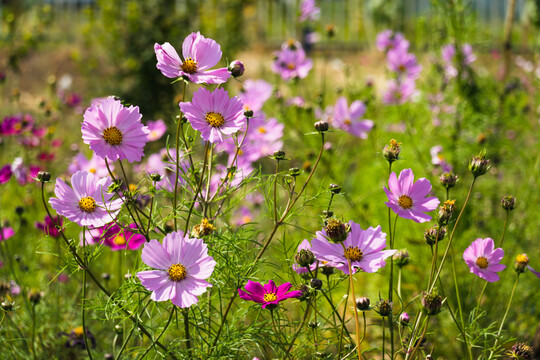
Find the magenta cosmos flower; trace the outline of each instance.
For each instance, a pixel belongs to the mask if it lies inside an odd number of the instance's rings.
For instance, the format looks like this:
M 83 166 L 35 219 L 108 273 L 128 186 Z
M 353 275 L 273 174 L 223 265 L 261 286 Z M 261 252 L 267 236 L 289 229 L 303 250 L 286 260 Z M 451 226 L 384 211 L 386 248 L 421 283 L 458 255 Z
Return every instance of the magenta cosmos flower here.
M 372 273 L 385 266 L 385 259 L 393 255 L 398 250 L 383 250 L 386 246 L 386 234 L 382 232 L 380 225 L 375 228 L 371 227 L 365 230 L 361 229 L 360 225 L 349 220 L 350 231 L 345 241 L 341 244 L 331 243 L 324 229 L 316 233 L 316 238 L 312 239 L 312 246 L 311 250 L 318 260 L 323 262 L 326 261 L 332 266 L 340 270 L 345 274 L 349 274 L 348 265 L 348 260 L 350 260 L 353 273 L 356 273 L 359 269 L 365 272 Z
M 0 184 L 4 184 L 4 183 L 8 182 L 11 177 L 13 173 L 12 171 L 11 164 L 7 164 L 0 169 Z
M 188 80 L 194 83 L 220 84 L 226 82 L 231 75 L 227 68 L 223 68 L 212 70 L 208 70 L 213 67 L 220 61 L 222 54 L 220 46 L 217 42 L 204 36 L 197 32 L 187 36 L 182 45 L 182 53 L 184 60 L 182 61 L 174 48 L 170 43 L 166 42 L 162 45 L 155 43 L 154 48 L 157 60 L 157 68 L 161 71 L 164 76 L 171 78 L 183 77 Z
M 245 123 L 245 119 L 243 105 L 238 97 L 230 98 L 226 90 L 219 88 L 211 92 L 205 88 L 201 88 L 193 94 L 192 102 L 179 102 L 180 109 L 188 119 L 193 128 L 201 132 L 201 136 L 204 140 L 213 143 L 219 143 L 223 142 L 223 135 L 230 135 L 235 133 L 241 129 Z
M 399 179 L 394 172 L 390 175 L 389 182 L 389 189 L 383 187 L 386 193 L 389 201 L 384 203 L 402 218 L 413 220 L 418 223 L 426 222 L 431 220 L 431 217 L 425 213 L 435 210 L 439 204 L 439 200 L 435 197 L 426 197 L 430 192 L 432 187 L 429 181 L 425 178 L 421 178 L 414 182 L 414 175 L 411 169 L 406 169 L 400 172 Z
M 238 289 L 239 295 L 242 299 L 255 302 L 261 304 L 263 309 L 267 307 L 272 310 L 281 302 L 289 298 L 297 298 L 301 296 L 301 291 L 296 290 L 288 292 L 292 286 L 292 284 L 287 282 L 277 287 L 276 286 L 273 280 L 269 280 L 267 285 L 249 280 L 245 286 L 245 291 L 241 289 Z
M 71 162 L 68 168 L 69 173 L 72 174 L 76 173 L 78 171 L 87 171 L 94 174 L 98 177 L 104 177 L 109 175 L 108 170 L 104 159 L 93 153 L 89 160 L 83 153 L 79 153 L 73 157 Z M 110 171 L 114 171 L 114 164 L 109 164 Z
M 295 45 L 294 49 L 290 47 L 283 49 L 275 54 L 276 58 L 272 66 L 272 71 L 281 76 L 283 80 L 289 80 L 297 77 L 301 79 L 305 78 L 309 73 L 313 65 L 312 60 L 306 57 L 306 54 L 300 45 Z
M 137 250 L 145 241 L 145 236 L 133 232 L 121 227 L 117 223 L 112 223 L 100 228 L 94 229 L 89 229 L 86 233 L 86 243 L 89 245 L 100 243 L 109 247 L 113 251 L 128 249 L 129 250 Z M 133 223 L 128 226 L 131 229 L 137 230 L 137 225 Z
M 107 192 L 108 187 L 111 185 L 112 181 L 109 177 L 99 178 L 87 171 L 79 171 L 71 177 L 72 187 L 68 186 L 62 179 L 58 179 L 55 186 L 55 194 L 58 198 L 52 198 L 48 201 L 57 213 L 82 226 L 100 227 L 112 222 L 120 210 L 123 203 L 121 199 L 112 200 L 113 194 Z
M 408 52 L 407 48 L 401 47 L 396 48 L 388 51 L 387 56 L 387 64 L 389 69 L 398 75 L 398 77 L 406 77 L 412 79 L 418 78 L 422 68 L 418 63 L 417 59 L 415 55 Z
M 307 20 L 315 20 L 319 17 L 320 13 L 320 9 L 316 5 L 315 0 L 302 0 L 300 4 L 300 11 L 299 22 L 303 22 Z
M 137 106 L 124 107 L 120 101 L 111 96 L 95 103 L 85 111 L 82 126 L 82 136 L 84 143 L 88 144 L 93 151 L 99 156 L 113 161 L 127 159 L 127 162 L 140 161 L 144 153 L 143 149 L 148 140 L 147 136 L 149 132 L 148 128 L 141 123 L 141 115 Z
M 409 42 L 404 38 L 403 34 L 399 33 L 395 33 L 391 30 L 387 29 L 379 33 L 376 38 L 376 48 L 380 51 L 386 52 L 393 49 L 402 48 L 406 50 L 409 48 Z
M 373 128 L 374 124 L 372 120 L 361 120 L 366 111 L 366 105 L 361 101 L 357 100 L 352 103 L 350 107 L 348 106 L 346 97 L 338 98 L 334 107 L 332 120 L 338 128 L 346 131 L 355 136 L 363 139 L 367 138 L 367 133 Z
M 47 214 L 44 219 L 44 222 L 35 222 L 35 227 L 40 230 L 45 234 L 52 237 L 56 238 L 60 236 L 60 234 L 56 226 L 57 225 L 62 226 L 63 224 L 62 218 L 58 216 L 53 219 L 51 219 Z
M 242 89 L 238 96 L 242 102 L 245 110 L 251 110 L 255 113 L 259 112 L 262 108 L 265 102 L 272 96 L 273 90 L 272 85 L 267 82 L 263 80 L 253 80 L 250 79 L 246 80 Z
M 13 228 L 9 227 L 4 227 L 0 228 L 0 242 L 1 242 L 10 238 L 15 235 Z
M 397 81 L 394 79 L 388 81 L 386 90 L 383 94 L 382 99 L 383 103 L 387 105 L 398 105 L 406 103 L 413 99 L 414 96 L 418 93 L 414 79 L 405 78 L 400 81 Z
M 141 256 L 144 263 L 157 270 L 139 271 L 137 275 L 143 286 L 152 292 L 151 297 L 154 301 L 165 301 L 170 299 L 173 304 L 181 308 L 186 308 L 198 302 L 198 296 L 204 293 L 207 287 L 213 286 L 206 281 L 212 274 L 216 263 L 208 253 L 207 247 L 202 239 L 190 238 L 186 236 L 181 232 L 172 232 L 163 238 L 163 244 L 156 240 L 152 240 L 143 247 Z
M 490 238 L 481 239 L 479 238 L 474 241 L 463 253 L 463 258 L 470 269 L 470 272 L 473 273 L 489 282 L 495 282 L 499 280 L 499 275 L 496 273 L 504 270 L 506 266 L 500 263 L 504 255 L 504 252 L 502 248 L 494 249 L 494 241 Z

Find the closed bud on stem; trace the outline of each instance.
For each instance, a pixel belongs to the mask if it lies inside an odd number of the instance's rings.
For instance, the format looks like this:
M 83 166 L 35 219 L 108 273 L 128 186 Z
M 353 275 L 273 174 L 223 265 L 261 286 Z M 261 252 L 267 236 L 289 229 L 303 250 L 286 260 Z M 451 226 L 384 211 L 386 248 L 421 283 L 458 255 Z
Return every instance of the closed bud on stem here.
M 435 225 L 430 228 L 425 230 L 424 235 L 424 240 L 426 244 L 431 246 L 435 244 L 439 241 L 443 240 L 446 234 L 446 228 L 438 225 Z
M 318 327 L 318 323 L 314 321 L 310 321 L 308 325 L 311 329 L 314 329 Z
M 329 38 L 333 38 L 335 35 L 335 28 L 333 24 L 327 24 L 325 28 L 326 34 L 328 37 Z
M 409 324 L 410 320 L 409 314 L 405 312 L 404 312 L 400 315 L 399 319 L 399 323 L 403 326 L 405 326 Z
M 529 259 L 527 255 L 528 254 L 523 253 L 523 254 L 518 255 L 515 260 L 515 271 L 519 274 L 523 273 L 529 263 Z
M 305 301 L 308 297 L 310 293 L 310 289 L 307 285 L 303 284 L 296 286 L 295 290 L 297 290 L 301 292 L 301 294 L 299 298 L 300 301 Z
M 439 313 L 442 307 L 443 299 L 438 293 L 435 288 L 431 293 L 424 293 L 424 295 L 421 302 L 423 309 L 426 314 L 431 316 Z
M 369 298 L 365 297 L 360 297 L 356 299 L 356 306 L 358 310 L 362 311 L 366 311 L 370 310 L 370 302 Z
M 289 171 L 289 175 L 293 177 L 296 177 L 300 175 L 301 174 L 301 170 L 299 168 L 295 167 L 294 168 L 290 168 Z
M 491 167 L 489 159 L 486 159 L 486 151 L 484 148 L 477 156 L 473 156 L 469 163 L 468 167 L 469 171 L 473 174 L 475 178 L 479 176 L 483 175 L 489 171 L 490 167 Z
M 276 160 L 281 160 L 285 159 L 285 152 L 281 150 L 274 152 L 273 156 L 272 157 Z
M 41 300 L 44 295 L 44 292 L 39 291 L 35 290 L 31 290 L 28 295 L 29 300 L 35 305 L 37 305 Z
M 244 111 L 244 116 L 249 119 L 250 118 L 252 118 L 254 114 L 253 110 L 248 109 Z
M 401 268 L 405 266 L 410 263 L 410 258 L 409 254 L 407 250 L 403 249 L 396 252 L 393 256 L 393 260 L 396 265 Z
M 51 177 L 51 174 L 49 172 L 41 171 L 37 173 L 37 179 L 41 182 L 46 182 L 50 181 Z
M 512 359 L 521 360 L 534 360 L 535 356 L 534 351 L 532 347 L 524 343 L 517 343 L 513 345 L 512 350 L 508 352 L 508 354 Z
M 310 250 L 306 249 L 300 249 L 295 256 L 295 260 L 299 266 L 304 267 L 308 267 L 315 262 L 315 258 L 313 253 Z
M 340 243 L 346 240 L 348 233 L 350 230 L 350 225 L 343 223 L 338 219 L 334 217 L 332 217 L 325 220 L 326 224 L 324 228 L 328 237 L 331 242 L 336 243 Z
M 3 310 L 5 311 L 9 311 L 13 310 L 14 302 L 9 299 L 6 299 L 2 301 L 0 305 Z
M 313 278 L 310 282 L 310 286 L 314 289 L 318 290 L 322 288 L 322 280 L 315 278 Z
M 456 185 L 458 178 L 459 177 L 452 172 L 446 172 L 439 176 L 439 181 L 444 188 L 448 189 L 452 188 Z
M 329 186 L 329 190 L 334 194 L 338 194 L 340 193 L 342 189 L 340 185 L 334 184 L 330 184 Z
M 239 77 L 243 75 L 245 70 L 244 65 L 241 61 L 237 60 L 233 60 L 229 65 L 228 69 L 233 77 Z
M 399 159 L 399 157 L 401 149 L 400 147 L 401 143 L 398 143 L 395 139 L 391 139 L 389 144 L 385 145 L 383 149 L 383 155 L 388 162 L 391 163 Z
M 158 173 L 153 173 L 149 175 L 149 177 L 153 182 L 157 182 L 161 181 L 161 177 L 162 178 L 160 174 Z
M 504 210 L 510 211 L 514 209 L 516 205 L 516 199 L 514 196 L 510 195 L 505 195 L 501 200 L 501 204 Z
M 447 225 L 453 214 L 455 210 L 455 201 L 457 200 L 446 200 L 439 208 L 437 219 L 440 226 L 441 225 L 442 226 Z
M 378 314 L 384 317 L 387 316 L 391 316 L 393 308 L 393 303 L 388 300 L 380 300 L 377 305 Z
M 314 126 L 317 131 L 321 133 L 327 132 L 329 128 L 329 124 L 325 121 L 321 120 L 316 122 L 315 122 Z

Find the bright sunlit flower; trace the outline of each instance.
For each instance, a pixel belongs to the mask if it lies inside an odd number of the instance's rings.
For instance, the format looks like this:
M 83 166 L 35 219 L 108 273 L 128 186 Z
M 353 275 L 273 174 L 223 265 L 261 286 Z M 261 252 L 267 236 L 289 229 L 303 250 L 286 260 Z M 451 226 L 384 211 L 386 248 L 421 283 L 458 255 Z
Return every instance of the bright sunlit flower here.
M 145 237 L 142 235 L 121 227 L 115 223 L 111 223 L 100 228 L 87 230 L 85 234 L 86 236 L 86 244 L 91 245 L 99 243 L 106 245 L 113 251 L 128 249 L 133 250 L 139 249 L 144 242 L 145 244 Z M 137 230 L 137 225 L 133 223 L 126 227 L 130 229 Z
M 495 282 L 499 280 L 499 275 L 496 273 L 503 270 L 507 267 L 500 263 L 504 255 L 504 252 L 502 248 L 494 249 L 494 241 L 490 238 L 481 239 L 479 238 L 474 241 L 463 253 L 463 258 L 470 269 L 470 272 L 473 273 L 489 282 Z
M 265 308 L 274 309 L 280 302 L 290 298 L 297 298 L 301 296 L 301 291 L 297 290 L 289 292 L 293 284 L 287 282 L 279 286 L 276 286 L 273 280 L 269 280 L 268 284 L 264 285 L 260 283 L 249 280 L 245 286 L 245 291 L 241 289 L 238 289 L 239 295 L 242 299 L 255 302 L 261 304 L 263 309 Z

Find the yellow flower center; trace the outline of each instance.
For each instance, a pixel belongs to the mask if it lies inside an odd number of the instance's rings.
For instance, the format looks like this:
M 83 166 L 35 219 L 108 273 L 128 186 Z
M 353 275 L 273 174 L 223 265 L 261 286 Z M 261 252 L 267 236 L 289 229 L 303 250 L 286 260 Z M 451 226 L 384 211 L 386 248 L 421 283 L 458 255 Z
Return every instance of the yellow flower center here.
M 245 223 L 248 223 L 252 221 L 252 218 L 250 216 L 246 215 L 242 217 L 242 221 Z
M 83 337 L 83 335 L 84 331 L 82 326 L 75 327 L 72 331 L 75 336 L 79 338 Z
M 401 144 L 402 143 L 398 143 L 395 139 L 391 139 L 390 142 L 391 146 L 395 148 L 400 146 Z
M 293 63 L 289 63 L 288 62 L 287 67 L 289 70 L 294 70 L 296 67 L 297 66 Z
M 400 207 L 402 207 L 404 209 L 409 209 L 413 206 L 413 202 L 412 198 L 407 195 L 401 195 L 398 200 Z
M 129 187 L 129 191 L 134 192 L 137 190 L 137 185 L 133 184 L 129 184 L 128 189 Z
M 104 130 L 103 133 L 103 137 L 108 144 L 113 145 L 118 145 L 122 143 L 123 139 L 123 135 L 121 131 L 116 127 L 112 126 L 114 127 L 109 127 Z
M 528 265 L 529 261 L 529 259 L 527 255 L 525 254 L 521 254 L 516 257 L 516 262 L 519 264 Z
M 258 128 L 259 133 L 264 134 L 268 131 L 262 126 Z
M 264 294 L 264 298 L 263 296 L 265 302 L 271 302 L 277 300 L 277 295 L 274 293 L 268 293 Z
M 187 58 L 183 63 L 181 67 L 183 72 L 190 74 L 192 74 L 196 72 L 198 68 L 198 65 L 196 61 L 195 61 L 191 58 Z
M 158 136 L 158 135 L 157 131 L 154 130 L 150 132 L 150 138 L 157 138 Z
M 126 240 L 123 234 L 118 234 L 114 239 L 114 243 L 117 245 L 124 245 L 126 244 Z
M 477 258 L 476 263 L 481 269 L 483 269 L 487 268 L 489 263 L 488 262 L 486 257 L 480 256 L 482 257 Z
M 351 261 L 360 261 L 363 257 L 363 252 L 357 247 L 350 246 L 346 248 L 344 252 L 344 256 Z
M 97 170 L 94 168 L 90 168 L 88 171 L 91 173 L 95 174 Z
M 242 156 L 244 153 L 245 152 L 241 149 L 238 149 L 238 156 Z
M 222 126 L 225 122 L 225 120 L 223 116 L 219 113 L 210 112 L 206 114 L 205 119 L 212 127 L 218 127 Z
M 91 213 L 95 211 L 96 207 L 96 203 L 94 199 L 89 196 L 87 196 L 80 199 L 78 205 L 81 210 L 87 213 Z
M 351 123 L 352 123 L 350 119 L 345 119 L 344 122 L 346 125 L 351 125 Z
M 173 281 L 180 281 L 184 279 L 186 275 L 186 271 L 185 267 L 181 264 L 173 264 L 168 270 L 169 279 Z

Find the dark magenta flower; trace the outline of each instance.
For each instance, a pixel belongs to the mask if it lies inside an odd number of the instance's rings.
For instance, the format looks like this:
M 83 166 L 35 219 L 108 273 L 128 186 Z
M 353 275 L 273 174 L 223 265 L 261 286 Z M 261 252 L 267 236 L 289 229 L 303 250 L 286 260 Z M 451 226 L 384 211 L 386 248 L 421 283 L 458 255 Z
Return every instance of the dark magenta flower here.
M 277 287 L 276 286 L 273 280 L 269 280 L 268 284 L 265 285 L 249 280 L 245 286 L 245 291 L 241 289 L 238 289 L 240 298 L 262 304 L 262 308 L 274 309 L 280 302 L 290 298 L 297 298 L 301 296 L 302 292 L 297 290 L 288 292 L 292 286 L 292 284 L 287 282 Z
M 1 242 L 10 238 L 15 235 L 13 228 L 9 227 L 4 227 L 0 228 L 0 242 Z
M 112 251 L 123 250 L 123 249 L 136 250 L 145 242 L 145 237 L 137 233 L 128 230 L 121 227 L 115 223 L 110 223 L 100 228 L 94 229 L 89 229 L 87 235 L 87 244 L 91 245 L 92 244 L 101 243 L 111 248 Z M 137 225 L 133 223 L 129 225 L 129 229 L 137 229 Z
M 61 218 L 58 215 L 53 221 L 47 214 L 44 219 L 44 222 L 37 222 L 35 223 L 35 227 L 43 232 L 47 235 L 55 238 L 59 236 L 60 235 L 58 229 L 57 231 L 56 225 L 58 225 L 62 226 L 63 222 Z
M 11 177 L 13 173 L 12 174 L 11 164 L 7 164 L 0 169 L 0 185 L 5 183 L 8 182 Z

